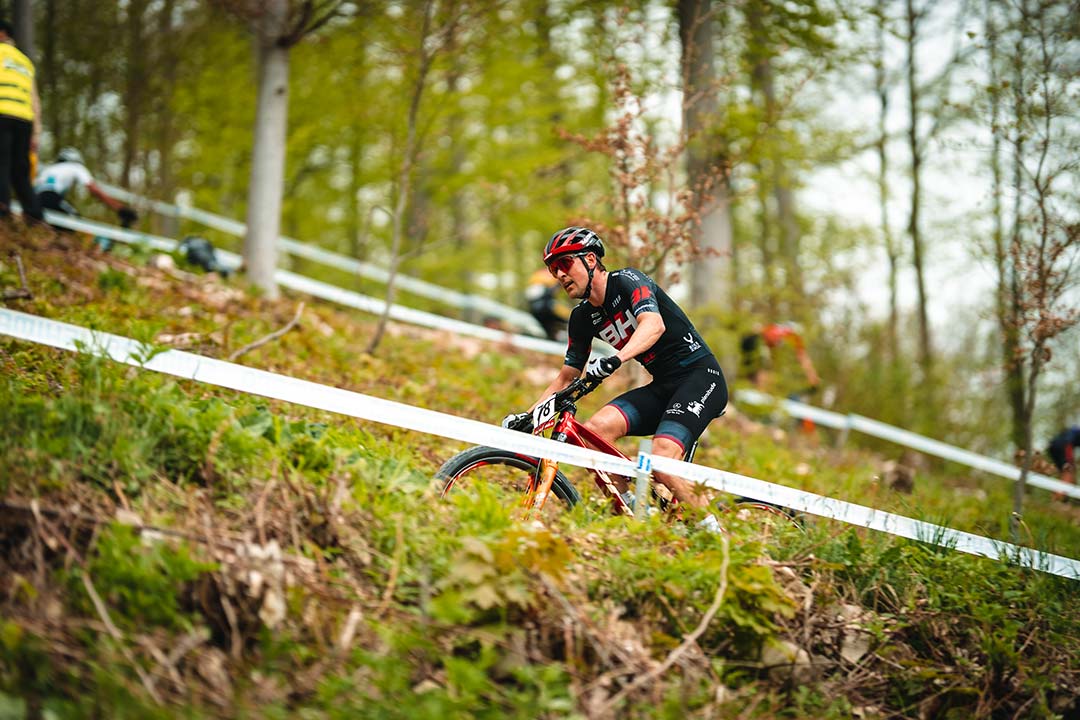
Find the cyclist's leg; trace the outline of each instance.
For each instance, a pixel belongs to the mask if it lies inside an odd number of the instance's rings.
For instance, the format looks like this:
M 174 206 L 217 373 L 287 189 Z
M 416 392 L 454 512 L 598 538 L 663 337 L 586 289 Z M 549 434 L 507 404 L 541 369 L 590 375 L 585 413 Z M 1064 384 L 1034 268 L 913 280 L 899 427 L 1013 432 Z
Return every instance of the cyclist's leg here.
M 728 395 L 726 383 L 718 364 L 713 360 L 693 368 L 678 384 L 671 395 L 656 430 L 653 441 L 653 454 L 681 460 L 686 452 L 699 438 L 713 418 L 719 416 L 727 405 Z M 708 501 L 697 484 L 665 473 L 655 472 L 657 480 L 666 485 L 680 502 L 697 507 L 705 507 Z
M 651 435 L 662 407 L 651 384 L 633 389 L 617 397 L 594 414 L 584 423 L 587 428 L 611 444 L 625 436 L 646 436 Z M 612 477 L 620 492 L 625 492 L 628 488 L 624 478 L 617 476 Z

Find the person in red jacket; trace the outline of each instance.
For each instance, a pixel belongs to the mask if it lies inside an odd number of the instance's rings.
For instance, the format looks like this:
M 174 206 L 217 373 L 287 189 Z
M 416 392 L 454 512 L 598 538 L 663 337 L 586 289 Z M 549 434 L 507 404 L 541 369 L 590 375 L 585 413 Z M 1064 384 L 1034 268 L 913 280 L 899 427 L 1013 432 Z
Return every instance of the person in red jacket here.
M 795 358 L 801 368 L 807 384 L 806 391 L 814 392 L 820 384 L 820 378 L 806 350 L 804 342 L 795 325 L 788 323 L 771 323 L 756 328 L 753 332 L 743 336 L 741 343 L 741 363 L 744 376 L 759 390 L 770 389 L 771 382 L 780 348 L 786 343 L 794 353 Z
M 1058 433 L 1051 441 L 1047 449 L 1048 453 L 1061 475 L 1061 481 L 1076 485 L 1076 448 L 1080 446 L 1080 426 L 1071 426 Z M 1063 498 L 1060 494 L 1056 497 Z

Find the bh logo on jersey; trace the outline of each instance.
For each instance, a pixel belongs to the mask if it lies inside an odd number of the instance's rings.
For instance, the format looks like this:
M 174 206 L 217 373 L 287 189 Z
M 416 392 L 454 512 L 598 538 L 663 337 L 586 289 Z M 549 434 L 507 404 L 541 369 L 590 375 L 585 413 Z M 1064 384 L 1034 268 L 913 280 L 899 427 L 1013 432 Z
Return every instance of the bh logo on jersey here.
M 601 328 L 598 334 L 599 338 L 617 348 L 621 348 L 637 326 L 636 319 L 633 315 L 625 312 L 619 312 L 612 320 L 612 321 Z

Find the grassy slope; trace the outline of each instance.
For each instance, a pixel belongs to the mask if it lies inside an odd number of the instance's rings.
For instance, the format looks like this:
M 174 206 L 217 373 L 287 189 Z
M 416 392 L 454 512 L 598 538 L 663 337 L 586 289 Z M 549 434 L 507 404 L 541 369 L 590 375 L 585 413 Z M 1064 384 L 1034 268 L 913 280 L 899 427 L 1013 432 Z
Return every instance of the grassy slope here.
M 867 717 L 1043 717 L 1080 712 L 1080 616 L 1076 583 L 819 521 L 803 536 L 762 539 L 758 526 L 732 524 L 730 542 L 655 518 L 642 527 L 584 506 L 548 528 L 521 527 L 497 496 L 446 504 L 433 495 L 429 476 L 460 444 L 156 375 L 0 338 L 3 413 L 0 444 L 0 715 L 50 709 L 65 717 L 227 716 L 232 717 L 622 716 Z M 299 298 L 268 303 L 210 279 L 150 269 L 144 256 L 103 255 L 81 237 L 0 232 L 0 289 L 19 286 L 11 251 L 21 254 L 35 298 L 6 303 L 8 307 L 222 358 L 290 321 Z M 528 404 L 551 376 L 553 359 L 395 325 L 374 357 L 362 352 L 374 327 L 372 318 L 308 300 L 300 328 L 241 357 L 241 363 L 463 416 L 491 420 Z M 731 416 L 712 426 L 698 462 L 1002 538 L 1009 485 L 956 467 L 919 471 L 914 494 L 898 494 L 877 480 L 883 461 L 870 453 L 782 437 Z M 1034 491 L 1027 523 L 1036 545 L 1080 557 L 1077 511 Z M 582 404 L 586 414 L 621 388 L 612 382 Z M 795 669 L 770 667 L 787 653 L 813 661 Z M 165 529 L 158 542 L 130 529 L 133 522 Z

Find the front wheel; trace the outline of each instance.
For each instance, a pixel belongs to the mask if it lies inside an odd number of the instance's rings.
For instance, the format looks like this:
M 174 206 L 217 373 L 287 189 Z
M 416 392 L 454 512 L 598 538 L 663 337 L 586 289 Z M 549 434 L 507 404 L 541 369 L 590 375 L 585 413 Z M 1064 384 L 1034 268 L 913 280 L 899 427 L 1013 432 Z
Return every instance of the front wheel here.
M 538 471 L 539 462 L 537 458 L 489 447 L 480 446 L 469 449 L 457 454 L 445 462 L 436 474 L 436 479 L 442 483 L 441 497 L 445 497 L 452 491 L 456 494 L 482 491 L 488 488 L 507 495 L 507 502 L 519 505 L 524 499 L 530 482 Z M 548 499 L 543 510 L 543 515 L 556 514 L 577 504 L 582 497 L 561 471 L 557 471 L 552 484 L 552 493 L 559 502 Z

